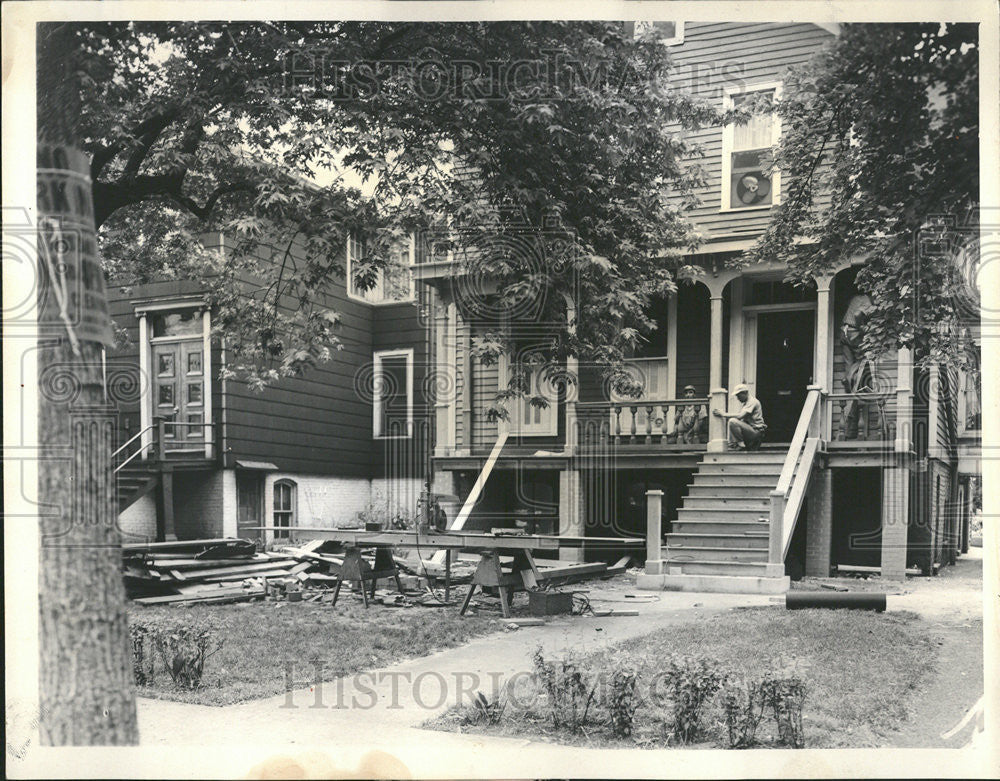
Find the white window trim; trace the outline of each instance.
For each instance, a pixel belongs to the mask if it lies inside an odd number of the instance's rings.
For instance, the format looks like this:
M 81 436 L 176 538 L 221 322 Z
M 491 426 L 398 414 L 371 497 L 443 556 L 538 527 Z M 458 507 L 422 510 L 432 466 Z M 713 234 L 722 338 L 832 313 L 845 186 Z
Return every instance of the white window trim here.
M 739 212 L 766 211 L 780 203 L 781 183 L 781 171 L 775 170 L 771 180 L 773 192 L 772 201 L 769 205 L 731 207 L 731 170 L 735 127 L 732 123 L 723 126 L 722 142 L 721 191 L 720 212 Z M 774 89 L 774 100 L 781 99 L 782 82 L 764 82 L 743 87 L 735 86 L 725 88 L 723 99 L 723 110 L 734 108 L 733 96 Z M 777 114 L 773 114 L 772 147 L 779 143 L 781 135 L 781 122 Z
M 672 37 L 659 39 L 659 44 L 666 46 L 672 46 L 682 44 L 684 41 L 684 28 L 685 22 L 673 20 L 636 20 L 636 23 L 643 22 L 670 21 L 675 21 L 676 27 L 676 34 Z M 637 37 L 634 33 L 632 37 Z
M 153 388 L 152 344 L 164 342 L 191 341 L 201 339 L 203 346 L 202 368 L 203 374 L 203 422 L 212 423 L 212 414 L 211 311 L 204 299 L 183 298 L 165 301 L 135 303 L 133 309 L 139 323 L 139 361 L 140 371 L 145 377 L 145 384 L 141 385 L 140 422 L 140 445 L 142 449 L 141 460 L 147 460 L 152 446 Z M 202 336 L 178 337 L 150 337 L 147 315 L 154 312 L 173 311 L 192 308 L 203 310 Z M 213 458 L 214 436 L 214 427 L 210 425 L 205 429 L 204 452 L 206 460 Z
M 558 435 L 559 404 L 558 399 L 549 399 L 549 407 L 542 409 L 542 422 L 537 426 L 526 424 L 520 418 L 520 406 L 524 399 L 518 398 L 510 413 L 507 428 L 511 436 L 519 437 L 554 437 Z M 510 379 L 511 373 L 511 362 L 508 354 L 501 353 L 498 363 L 498 381 L 506 386 Z M 529 373 L 529 382 L 533 382 L 536 376 L 537 368 Z
M 409 297 L 393 300 L 383 300 L 384 292 L 384 269 L 378 269 L 378 277 L 375 285 L 363 294 L 359 294 L 353 291 L 352 255 L 351 250 L 353 239 L 347 242 L 345 251 L 346 261 L 346 275 L 345 286 L 347 295 L 349 299 L 373 306 L 383 306 L 414 302 L 416 298 L 415 289 L 415 280 L 411 269 L 415 263 L 415 235 L 411 232 L 409 241 L 407 272 L 409 276 Z M 367 296 L 373 294 L 375 301 Z
M 413 435 L 413 374 L 414 352 L 413 348 L 377 351 L 373 353 L 373 362 L 375 389 L 373 396 L 373 439 L 383 440 L 394 439 L 410 439 Z M 407 411 L 407 433 L 403 435 L 385 435 L 380 432 L 382 409 L 381 397 L 379 391 L 379 380 L 383 358 L 406 357 Z
M 288 537 L 277 537 L 277 531 L 266 532 L 266 542 L 273 542 L 281 540 L 288 540 L 292 537 L 292 533 L 298 525 L 297 501 L 298 485 L 294 479 L 284 477 L 274 479 L 270 486 L 270 523 L 265 525 L 277 526 L 275 515 L 279 512 L 274 505 L 274 488 L 279 485 L 285 485 L 291 487 L 290 498 L 290 520 L 288 528 Z

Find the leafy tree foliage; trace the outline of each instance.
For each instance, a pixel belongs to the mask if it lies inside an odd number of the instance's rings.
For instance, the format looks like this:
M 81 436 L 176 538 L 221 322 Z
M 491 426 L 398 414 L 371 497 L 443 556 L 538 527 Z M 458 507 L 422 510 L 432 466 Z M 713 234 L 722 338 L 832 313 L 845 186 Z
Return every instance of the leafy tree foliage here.
M 785 82 L 785 96 L 777 108 L 787 124 L 775 162 L 788 184 L 768 229 L 744 261 L 778 257 L 790 265 L 790 278 L 801 281 L 831 269 L 846 258 L 864 259 L 856 280 L 860 289 L 869 295 L 875 307 L 865 332 L 863 350 L 872 357 L 898 346 L 913 346 L 919 359 L 964 364 L 968 345 L 963 337 L 970 319 L 978 320 L 978 294 L 973 285 L 978 219 L 978 53 L 976 25 L 934 24 L 846 24 L 839 38 L 807 65 L 793 71 Z
M 535 343 L 552 363 L 570 354 L 613 368 L 652 325 L 643 312 L 650 295 L 672 289 L 679 252 L 695 241 L 683 217 L 702 172 L 684 161 L 697 153 L 678 130 L 720 120 L 715 110 L 670 88 L 668 51 L 651 36 L 636 40 L 620 22 L 421 23 L 333 22 L 326 23 L 125 23 L 80 25 L 77 32 L 86 82 L 82 122 L 93 161 L 94 199 L 108 269 L 116 282 L 130 284 L 165 275 L 210 279 L 234 360 L 249 378 L 267 381 L 324 359 L 336 344 L 336 318 L 326 306 L 326 295 L 343 272 L 343 249 L 351 232 L 364 238 L 364 254 L 353 270 L 360 287 L 371 285 L 401 236 L 422 230 L 429 252 L 452 250 L 476 280 L 490 279 L 492 308 L 510 313 L 531 299 L 536 319 L 551 325 Z M 493 361 L 512 339 L 500 316 L 496 328 L 476 343 L 481 357 Z M 222 230 L 230 241 L 223 260 L 205 252 L 195 239 L 206 230 Z M 255 275 L 262 281 L 254 291 L 235 292 L 234 282 Z

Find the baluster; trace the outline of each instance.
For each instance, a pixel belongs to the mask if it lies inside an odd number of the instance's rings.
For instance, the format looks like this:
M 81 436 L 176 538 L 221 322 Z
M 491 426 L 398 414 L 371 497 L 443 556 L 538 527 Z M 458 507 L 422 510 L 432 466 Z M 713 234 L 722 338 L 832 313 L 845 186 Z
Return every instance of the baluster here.
M 860 406 L 860 413 L 861 429 L 859 432 L 859 439 L 866 441 L 870 440 L 870 404 L 866 401 L 864 402 L 859 402 Z
M 630 405 L 631 416 L 630 427 L 630 434 L 629 443 L 633 445 L 636 441 L 637 428 L 636 423 L 638 405 Z
M 653 409 L 655 408 L 651 405 L 646 405 L 646 422 L 645 443 L 647 446 L 652 444 Z
M 839 399 L 839 432 L 836 438 L 841 441 L 846 440 L 847 422 L 846 415 L 847 399 Z
M 622 431 L 621 421 L 622 405 L 620 404 L 614 404 L 615 428 L 615 438 L 616 442 L 620 442 Z

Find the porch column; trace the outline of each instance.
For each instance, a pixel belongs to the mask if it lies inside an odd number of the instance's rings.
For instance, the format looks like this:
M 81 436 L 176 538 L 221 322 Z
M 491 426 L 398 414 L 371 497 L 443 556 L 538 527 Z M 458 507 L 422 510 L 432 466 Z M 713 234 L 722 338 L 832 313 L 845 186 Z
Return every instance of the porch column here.
M 830 576 L 832 533 L 832 469 L 821 467 L 814 472 L 809 490 L 806 535 L 806 551 L 805 576 L 826 577 Z
M 883 469 L 882 524 L 881 557 L 881 575 L 883 579 L 901 581 L 905 579 L 905 571 L 907 552 L 909 481 L 909 471 L 905 466 L 897 465 Z
M 559 536 L 585 536 L 583 505 L 583 489 L 580 471 L 574 469 L 567 469 L 560 472 L 559 479 Z M 581 547 L 571 549 L 560 549 L 559 556 L 560 561 L 577 562 L 584 562 L 584 551 Z
M 449 316 L 451 307 L 439 300 L 435 309 L 435 362 L 436 382 L 434 382 L 435 430 L 436 434 L 435 457 L 449 456 L 454 448 L 453 430 L 450 425 L 451 411 L 455 398 L 456 380 L 454 366 L 449 365 L 449 330 L 451 322 Z
M 148 460 L 149 452 L 152 442 L 152 433 L 150 429 L 152 422 L 152 399 L 154 390 L 152 381 L 147 381 L 146 386 L 146 392 L 140 394 L 140 439 L 141 453 L 140 457 L 143 461 Z M 149 339 L 147 313 L 143 311 L 137 311 L 139 331 L 139 363 L 140 379 L 150 377 Z M 140 390 L 143 385 L 140 381 Z
M 646 491 L 647 524 L 646 539 L 646 551 L 645 574 L 663 574 L 664 566 L 662 551 L 662 520 L 661 515 L 663 491 L 656 489 Z
M 832 350 L 832 335 L 830 329 L 830 291 L 833 278 L 829 276 L 820 276 L 815 279 L 817 285 L 816 334 L 816 357 L 815 361 L 816 373 L 813 384 L 820 386 L 824 393 L 831 393 L 829 370 L 830 357 Z
M 912 419 L 912 376 L 913 370 L 911 352 L 910 348 L 899 348 L 897 360 L 896 423 L 894 449 L 897 453 L 902 452 L 909 452 L 911 445 Z M 932 428 L 928 435 L 932 437 L 936 434 Z
M 727 409 L 727 389 L 722 387 L 723 339 L 723 300 L 722 295 L 725 281 L 712 280 L 713 284 L 709 285 L 710 295 L 710 375 L 709 380 L 711 401 L 710 412 L 718 410 L 724 413 Z M 727 432 L 725 420 L 710 413 L 709 418 L 709 440 L 707 448 L 709 452 L 717 452 L 726 450 Z

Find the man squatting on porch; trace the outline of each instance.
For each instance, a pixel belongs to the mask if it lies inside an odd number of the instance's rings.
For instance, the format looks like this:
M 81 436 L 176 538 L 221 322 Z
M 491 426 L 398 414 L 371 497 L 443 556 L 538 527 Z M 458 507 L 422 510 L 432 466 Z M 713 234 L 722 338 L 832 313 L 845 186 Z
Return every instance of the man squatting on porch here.
M 739 450 L 758 450 L 767 427 L 764 421 L 762 413 L 762 406 L 759 400 L 751 396 L 747 384 L 738 384 L 735 390 L 735 395 L 742 405 L 741 409 L 734 413 L 723 413 L 718 410 L 712 410 L 715 416 L 728 419 L 729 443 L 730 449 Z

